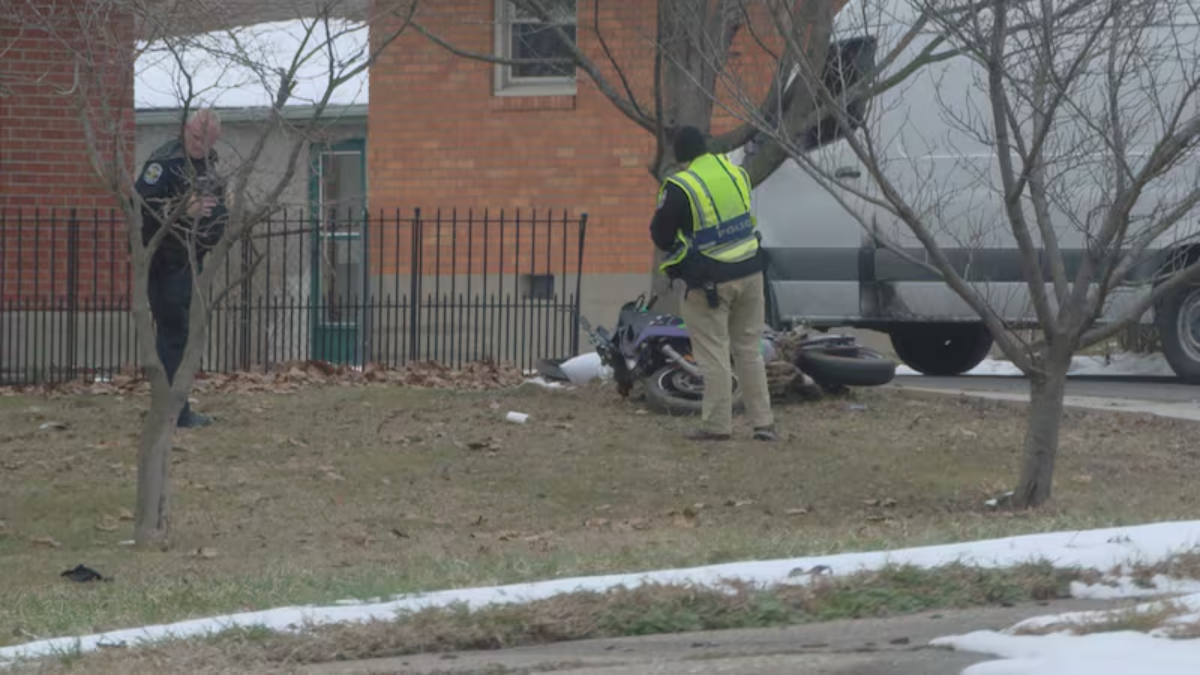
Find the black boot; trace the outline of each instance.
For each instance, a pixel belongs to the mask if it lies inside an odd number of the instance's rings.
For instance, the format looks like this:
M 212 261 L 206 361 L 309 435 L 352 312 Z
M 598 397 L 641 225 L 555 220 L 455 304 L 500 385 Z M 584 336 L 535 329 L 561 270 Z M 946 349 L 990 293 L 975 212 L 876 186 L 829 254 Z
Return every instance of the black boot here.
M 178 418 L 177 423 L 177 428 L 194 428 L 208 426 L 213 421 L 210 417 L 193 412 L 190 407 L 190 403 L 186 403 Z

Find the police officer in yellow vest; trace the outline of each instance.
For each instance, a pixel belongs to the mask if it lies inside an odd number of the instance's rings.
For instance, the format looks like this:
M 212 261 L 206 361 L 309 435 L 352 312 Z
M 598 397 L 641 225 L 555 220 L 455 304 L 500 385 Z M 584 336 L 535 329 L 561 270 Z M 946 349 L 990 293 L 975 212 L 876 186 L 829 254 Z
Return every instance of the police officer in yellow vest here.
M 731 354 L 755 440 L 776 441 L 765 368 L 760 348 L 765 317 L 764 267 L 755 220 L 752 215 L 750 185 L 747 172 L 724 157 L 709 153 L 703 133 L 693 127 L 683 127 L 676 136 L 673 147 L 676 160 L 687 168 L 668 177 L 660 188 L 657 209 L 651 224 L 651 234 L 656 246 L 668 254 L 659 270 L 674 280 L 682 280 L 687 286 L 681 314 L 689 329 L 694 352 L 705 381 L 701 428 L 687 435 L 693 440 L 726 440 L 732 437 L 732 377 L 730 359 Z

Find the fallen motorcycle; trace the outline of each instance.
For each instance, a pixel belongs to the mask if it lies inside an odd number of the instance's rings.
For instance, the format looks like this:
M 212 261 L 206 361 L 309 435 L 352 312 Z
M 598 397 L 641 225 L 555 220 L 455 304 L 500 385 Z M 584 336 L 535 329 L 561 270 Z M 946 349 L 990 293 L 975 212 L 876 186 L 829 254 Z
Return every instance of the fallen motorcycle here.
M 700 414 L 702 404 L 703 378 L 693 356 L 687 326 L 679 316 L 651 312 L 655 299 L 646 302 L 644 295 L 622 306 L 612 333 L 603 327 L 592 328 L 586 318 L 581 318 L 581 324 L 603 365 L 611 369 L 619 393 L 627 398 L 637 384 L 643 385 L 648 408 L 667 414 Z M 766 330 L 761 343 L 772 399 L 793 394 L 810 399 L 828 393 L 844 392 L 848 387 L 880 386 L 891 382 L 895 375 L 896 364 L 881 354 L 859 344 L 852 335 L 811 335 L 796 331 L 782 333 Z M 734 409 L 740 412 L 744 406 L 735 371 L 734 380 Z M 555 370 L 555 364 L 542 364 L 543 375 Z

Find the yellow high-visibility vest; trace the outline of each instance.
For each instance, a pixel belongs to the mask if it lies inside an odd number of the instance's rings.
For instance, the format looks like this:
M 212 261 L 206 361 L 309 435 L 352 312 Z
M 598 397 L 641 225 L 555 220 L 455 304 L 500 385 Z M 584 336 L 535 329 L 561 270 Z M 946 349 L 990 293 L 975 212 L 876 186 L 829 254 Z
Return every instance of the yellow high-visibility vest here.
M 660 272 L 666 273 L 668 268 L 681 262 L 692 249 L 718 262 L 737 263 L 754 257 L 760 247 L 756 235 L 756 220 L 750 212 L 750 181 L 744 169 L 731 163 L 727 158 L 709 153 L 692 160 L 687 169 L 667 177 L 659 189 L 660 201 L 669 182 L 683 189 L 690 203 L 693 222 L 690 237 L 681 231 L 676 235 L 680 243 L 660 266 Z

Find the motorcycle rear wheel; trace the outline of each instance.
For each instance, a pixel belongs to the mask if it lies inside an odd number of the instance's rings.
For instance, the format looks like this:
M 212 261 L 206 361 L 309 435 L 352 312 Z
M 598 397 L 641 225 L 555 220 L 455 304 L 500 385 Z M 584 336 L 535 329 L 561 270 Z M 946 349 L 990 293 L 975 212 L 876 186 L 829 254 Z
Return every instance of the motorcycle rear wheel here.
M 698 416 L 702 414 L 704 385 L 679 365 L 670 364 L 661 368 L 650 376 L 645 383 L 645 390 L 647 407 L 658 413 L 676 416 Z M 733 414 L 740 414 L 744 409 L 739 383 L 735 374 L 733 378 Z
M 896 363 L 881 354 L 863 347 L 843 347 L 837 348 L 801 350 L 796 356 L 796 365 L 820 385 L 840 385 L 854 387 L 882 386 L 891 382 L 895 378 Z

